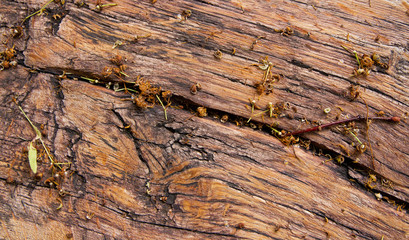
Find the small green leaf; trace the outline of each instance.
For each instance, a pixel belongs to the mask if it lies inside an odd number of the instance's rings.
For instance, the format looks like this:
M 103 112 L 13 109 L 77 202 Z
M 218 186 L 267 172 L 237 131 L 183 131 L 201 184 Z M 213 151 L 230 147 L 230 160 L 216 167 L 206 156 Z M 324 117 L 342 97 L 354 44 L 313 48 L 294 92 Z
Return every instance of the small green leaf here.
M 31 141 L 28 147 L 28 152 L 29 164 L 34 174 L 38 173 L 37 172 L 37 150 L 34 146 L 34 145 L 33 141 Z

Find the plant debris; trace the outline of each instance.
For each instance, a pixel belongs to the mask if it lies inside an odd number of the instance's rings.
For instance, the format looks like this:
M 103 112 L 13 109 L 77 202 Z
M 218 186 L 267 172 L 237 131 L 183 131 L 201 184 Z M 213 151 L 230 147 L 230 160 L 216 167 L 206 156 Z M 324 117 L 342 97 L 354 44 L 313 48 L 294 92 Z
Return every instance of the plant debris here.
M 381 58 L 378 54 L 374 53 L 370 56 L 366 54 L 362 54 L 360 57 L 358 54 L 355 50 L 353 51 L 349 50 L 347 47 L 340 45 L 347 51 L 356 59 L 358 66 L 355 70 L 354 68 L 353 75 L 351 76 L 363 76 L 365 77 L 369 75 L 374 65 L 376 65 L 384 69 L 388 69 L 389 65 L 386 63 L 381 62 Z
M 273 65 L 272 63 L 268 61 L 268 57 L 267 56 L 263 59 L 261 59 L 259 64 L 253 64 L 256 66 L 260 69 L 264 71 L 262 80 L 255 83 L 256 91 L 258 95 L 262 95 L 264 93 L 267 95 L 273 92 L 273 84 L 276 82 L 280 81 L 281 77 L 277 74 L 273 74 L 270 69 L 274 66 Z

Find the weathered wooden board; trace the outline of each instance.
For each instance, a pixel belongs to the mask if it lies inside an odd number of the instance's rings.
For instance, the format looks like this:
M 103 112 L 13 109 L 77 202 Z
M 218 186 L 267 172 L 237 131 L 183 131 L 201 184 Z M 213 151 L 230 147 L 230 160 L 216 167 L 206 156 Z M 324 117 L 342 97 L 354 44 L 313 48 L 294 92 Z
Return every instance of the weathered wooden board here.
M 48 15 L 34 16 L 25 22 L 22 38 L 8 40 L 8 47 L 14 44 L 17 51 L 18 66 L 0 72 L 2 121 L 0 167 L 1 176 L 0 238 L 21 239 L 105 238 L 176 239 L 186 238 L 199 239 L 301 239 L 346 239 L 403 239 L 409 237 L 409 219 L 404 206 L 409 199 L 408 94 L 408 17 L 403 3 L 392 1 L 166 1 L 159 0 L 154 4 L 148 1 L 122 1 L 99 12 L 95 10 L 96 2 L 87 2 L 81 7 L 68 0 L 64 5 L 52 3 L 47 7 Z M 400 116 L 401 122 L 397 124 L 375 121 L 370 124 L 369 137 L 373 149 L 374 165 L 369 150 L 362 154 L 353 153 L 351 136 L 341 134 L 336 127 L 315 133 L 303 134 L 304 139 L 311 140 L 317 152 L 324 150 L 332 156 L 342 155 L 348 160 L 341 166 L 297 145 L 286 146 L 266 131 L 252 129 L 249 125 L 238 127 L 233 120 L 242 117 L 245 123 L 251 115 L 249 99 L 255 99 L 262 110 L 270 102 L 286 102 L 292 107 L 277 118 L 253 116 L 253 122 L 278 123 L 279 128 L 290 131 L 313 126 L 306 122 L 321 121 L 325 123 L 358 115 L 370 116 L 382 110 L 386 116 Z M 139 75 L 156 85 L 173 92 L 175 105 L 167 109 L 167 121 L 160 106 L 142 110 L 129 101 L 129 94 L 92 84 L 79 77 L 99 79 L 105 66 L 113 66 L 110 60 L 115 54 L 126 58 L 126 80 L 133 81 Z M 44 173 L 43 179 L 36 179 L 29 166 L 26 153 L 22 151 L 36 135 L 13 101 L 14 97 L 36 126 L 44 125 L 46 143 L 57 160 L 73 163 L 62 185 L 65 196 L 45 183 L 50 171 L 48 161 L 39 160 L 39 171 Z M 2 1 L 0 5 L 1 30 L 6 34 L 27 16 L 45 4 L 41 1 L 20 2 Z M 362 54 L 378 53 L 390 66 L 388 70 L 373 69 L 367 78 L 350 77 L 357 62 L 341 45 Z M 258 96 L 254 84 L 262 79 L 263 72 L 253 65 L 266 56 L 274 66 L 272 71 L 283 76 L 274 86 L 273 94 Z M 360 98 L 352 101 L 348 96 L 351 84 L 360 85 Z M 209 117 L 200 118 L 189 110 L 204 105 L 209 111 Z M 356 123 L 361 130 L 358 136 L 366 145 L 365 123 Z M 189 92 L 194 83 L 202 84 L 202 90 L 194 95 Z M 289 26 L 295 31 L 292 35 L 281 34 L 277 30 Z M 224 114 L 230 115 L 230 121 L 223 123 L 217 118 Z M 346 146 L 352 154 L 349 158 L 339 144 Z M 216 50 L 222 50 L 222 59 L 213 57 Z M 182 13 L 188 9 L 193 13 L 185 19 Z M 74 74 L 59 79 L 63 71 Z M 329 114 L 322 113 L 324 108 L 332 108 Z M 113 48 L 118 40 L 123 44 Z M 184 110 L 176 106 L 184 103 Z

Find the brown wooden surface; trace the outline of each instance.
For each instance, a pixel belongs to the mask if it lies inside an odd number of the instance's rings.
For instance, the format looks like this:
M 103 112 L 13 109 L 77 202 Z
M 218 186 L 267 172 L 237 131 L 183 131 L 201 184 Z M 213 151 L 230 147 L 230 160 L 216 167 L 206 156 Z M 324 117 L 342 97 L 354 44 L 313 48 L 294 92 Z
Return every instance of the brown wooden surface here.
M 51 3 L 47 8 L 48 15 L 33 16 L 23 24 L 23 35 L 2 46 L 2 51 L 15 45 L 17 66 L 0 72 L 1 129 L 0 180 L 0 239 L 68 239 L 71 233 L 74 239 L 380 239 L 409 239 L 409 219 L 405 205 L 409 200 L 409 136 L 407 116 L 409 111 L 408 55 L 409 17 L 402 1 L 180 1 L 159 0 L 155 2 L 124 0 L 99 12 L 95 10 L 96 1 L 87 1 L 82 8 L 67 0 L 65 5 Z M 238 127 L 234 121 L 242 117 L 245 123 L 251 115 L 249 99 L 256 99 L 258 105 L 264 109 L 268 102 L 287 102 L 298 110 L 286 110 L 278 118 L 254 117 L 254 123 L 279 123 L 278 128 L 290 131 L 313 126 L 301 120 L 329 122 L 334 121 L 337 115 L 342 119 L 357 115 L 366 116 L 368 103 L 369 117 L 382 110 L 386 116 L 399 116 L 402 122 L 396 124 L 379 121 L 372 122 L 369 129 L 369 138 L 373 147 L 374 167 L 369 149 L 363 154 L 354 153 L 351 135 L 344 135 L 335 127 L 315 133 L 303 134 L 304 139 L 313 141 L 309 150 L 297 145 L 285 146 L 266 130 L 255 130 L 248 124 Z M 103 84 L 93 84 L 79 77 L 100 78 L 104 66 L 112 66 L 110 60 L 115 54 L 126 58 L 128 81 L 135 80 L 139 74 L 153 84 L 173 92 L 173 107 L 167 109 L 167 121 L 160 105 L 143 110 L 137 108 L 126 93 L 105 88 Z M 35 133 L 14 102 L 14 97 L 37 127 L 44 126 L 45 142 L 59 162 L 71 162 L 70 174 L 62 186 L 67 195 L 61 198 L 56 189 L 44 183 L 50 175 L 49 161 L 39 160 L 39 171 L 44 173 L 42 180 L 36 179 L 29 166 L 25 149 Z M 6 40 L 11 28 L 19 25 L 25 17 L 42 7 L 46 1 L 0 1 L 0 14 L 2 41 Z M 375 69 L 365 78 L 350 77 L 357 62 L 341 45 L 362 54 L 378 53 L 390 66 L 388 70 Z M 254 84 L 262 79 L 263 72 L 253 65 L 266 56 L 274 65 L 272 72 L 284 76 L 274 86 L 273 94 L 258 96 Z M 351 84 L 359 84 L 362 98 L 352 101 L 347 96 Z M 202 105 L 209 110 L 209 117 L 199 118 L 191 111 Z M 358 136 L 366 145 L 365 123 L 356 123 L 361 130 Z M 190 94 L 190 86 L 199 82 L 203 88 L 196 95 Z M 342 165 L 327 160 L 342 154 L 346 160 Z M 294 34 L 287 36 L 276 31 L 289 26 L 294 30 Z M 191 10 L 193 14 L 184 20 L 177 16 L 185 10 Z M 222 59 L 216 59 L 213 55 L 217 49 L 223 51 Z M 57 78 L 64 71 L 73 74 L 64 79 Z M 352 154 L 349 158 L 339 144 L 346 146 Z M 229 121 L 221 123 L 219 117 L 229 114 Z M 115 41 L 122 41 L 123 45 L 113 48 Z M 324 114 L 323 109 L 330 107 L 332 112 Z M 57 211 L 59 204 L 58 197 L 64 205 Z M 376 176 L 376 181 L 369 183 L 371 176 Z

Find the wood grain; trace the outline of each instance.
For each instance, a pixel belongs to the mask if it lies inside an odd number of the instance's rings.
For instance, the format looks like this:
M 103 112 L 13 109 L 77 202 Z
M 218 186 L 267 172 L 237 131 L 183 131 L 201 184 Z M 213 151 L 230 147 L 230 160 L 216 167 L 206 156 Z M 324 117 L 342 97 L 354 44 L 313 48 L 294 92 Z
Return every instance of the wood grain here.
M 161 1 L 156 2 L 124 0 L 99 12 L 95 10 L 96 2 L 87 0 L 82 8 L 70 1 L 63 4 L 51 3 L 47 8 L 48 15 L 32 16 L 24 25 L 23 37 L 10 40 L 4 47 L 15 45 L 18 66 L 0 72 L 1 138 L 0 170 L 2 239 L 63 239 L 68 237 L 91 239 L 303 239 L 406 239 L 409 235 L 408 217 L 405 206 L 409 199 L 408 96 L 408 18 L 404 4 L 394 1 L 325 1 Z M 277 118 L 254 116 L 252 123 L 278 124 L 278 128 L 290 131 L 310 127 L 315 120 L 324 123 L 357 115 L 372 116 L 382 110 L 386 116 L 397 116 L 402 119 L 398 124 L 376 121 L 371 122 L 367 137 L 365 122 L 356 123 L 359 139 L 368 145 L 368 138 L 373 148 L 374 166 L 369 149 L 364 154 L 358 154 L 351 145 L 355 140 L 349 135 L 342 134 L 339 127 L 303 135 L 303 140 L 311 140 L 311 148 L 307 150 L 298 145 L 286 146 L 266 130 L 253 129 L 248 123 L 240 127 L 233 121 L 242 118 L 245 122 L 252 116 L 249 99 L 255 99 L 263 111 L 268 103 L 286 102 L 291 107 Z M 80 77 L 104 80 L 101 75 L 105 66 L 112 66 L 110 59 L 117 54 L 125 58 L 127 80 L 134 80 L 139 76 L 173 93 L 174 106 L 167 108 L 167 121 L 161 106 L 140 110 L 129 99 L 129 94 L 105 88 L 103 84 L 92 84 Z M 30 169 L 24 149 L 35 134 L 14 103 L 14 97 L 36 126 L 43 124 L 46 143 L 58 161 L 71 162 L 70 175 L 62 184 L 66 196 L 60 196 L 57 190 L 44 183 L 49 176 L 49 163 L 44 158 L 39 161 L 40 172 L 44 172 L 43 180 L 36 179 Z M 0 2 L 1 32 L 6 34 L 29 14 L 40 8 L 45 3 L 36 0 L 25 3 L 6 1 Z M 351 77 L 357 61 L 341 45 L 362 54 L 378 53 L 390 67 L 386 70 L 374 67 L 366 78 Z M 272 94 L 259 96 L 254 85 L 263 78 L 263 72 L 254 65 L 267 56 L 273 65 L 272 72 L 282 75 Z M 353 101 L 348 97 L 350 84 L 359 85 L 360 97 Z M 193 111 L 202 105 L 209 110 L 209 117 L 198 118 Z M 329 160 L 325 155 L 333 157 L 340 155 L 347 160 L 341 165 Z M 196 94 L 190 94 L 190 86 L 199 82 L 203 88 Z M 280 34 L 278 30 L 288 26 L 295 31 L 292 35 Z M 191 10 L 192 15 L 183 20 L 183 10 Z M 223 124 L 219 118 L 226 113 L 230 120 Z M 214 58 L 217 49 L 223 53 L 221 59 Z M 65 78 L 57 77 L 64 72 L 72 74 Z M 323 113 L 324 108 L 332 108 L 328 114 Z M 112 48 L 119 40 L 123 45 Z M 339 145 L 347 147 L 350 156 Z

